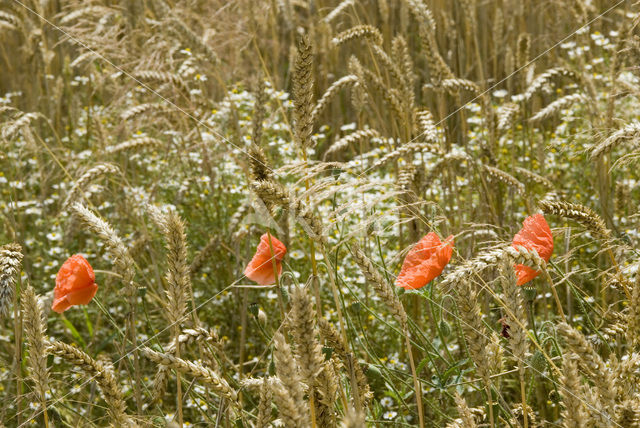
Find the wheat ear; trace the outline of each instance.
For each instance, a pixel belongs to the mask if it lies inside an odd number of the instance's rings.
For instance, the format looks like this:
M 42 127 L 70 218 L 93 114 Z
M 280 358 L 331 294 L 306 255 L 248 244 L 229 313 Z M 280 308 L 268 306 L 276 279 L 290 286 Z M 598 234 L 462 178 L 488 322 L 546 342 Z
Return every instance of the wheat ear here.
M 258 413 L 255 424 L 256 428 L 267 428 L 271 419 L 271 409 L 273 397 L 273 391 L 269 384 L 268 378 L 264 377 L 260 386 L 260 398 L 258 406 Z
M 229 386 L 229 384 L 212 370 L 199 363 L 186 360 L 177 357 L 171 354 L 158 352 L 148 347 L 143 347 L 140 352 L 147 358 L 157 364 L 163 365 L 179 372 L 196 378 L 211 387 L 212 390 L 221 397 L 229 401 L 234 406 L 238 407 L 237 396 L 237 392 Z
M 514 318 L 514 322 L 509 322 L 509 345 L 517 362 L 521 391 L 520 389 L 523 413 L 527 414 L 523 418 L 524 424 L 524 428 L 528 428 L 529 417 L 528 416 L 528 407 L 526 402 L 525 379 L 525 363 L 528 352 L 528 338 L 526 329 L 527 323 L 527 318 L 524 306 L 524 300 L 521 293 L 521 288 L 517 286 L 517 279 L 513 267 L 509 261 L 502 261 L 499 267 L 500 275 L 504 297 L 504 302 L 508 312 L 507 318 Z
M 579 396 L 581 389 L 580 375 L 577 362 L 578 356 L 573 353 L 568 353 L 563 356 L 563 361 L 561 381 L 563 387 L 562 391 L 562 402 L 564 409 L 562 410 L 563 426 L 566 428 L 583 428 L 586 416 L 583 402 Z
M 274 397 L 282 414 L 286 412 L 288 420 L 295 421 L 295 425 L 286 425 L 289 426 L 307 426 L 306 421 L 310 420 L 309 410 L 303 398 L 304 396 L 300 375 L 290 347 L 286 342 L 284 336 L 279 332 L 274 335 L 274 349 L 273 356 L 275 361 L 276 371 L 279 382 L 273 384 Z M 291 411 L 291 406 L 295 411 Z M 287 396 L 286 400 L 283 394 Z M 290 399 L 292 406 L 290 405 L 289 400 Z
M 321 335 L 327 343 L 341 359 L 343 364 L 348 367 L 351 355 L 346 344 L 338 331 L 329 321 L 322 317 L 318 318 L 318 327 Z M 359 401 L 362 407 L 368 407 L 369 403 L 373 396 L 368 381 L 360 363 L 354 361 L 353 367 L 355 382 L 354 390 L 357 390 Z
M 600 355 L 596 353 L 592 346 L 581 332 L 564 322 L 559 324 L 557 328 L 559 333 L 564 339 L 568 346 L 579 358 L 579 363 L 587 372 L 594 383 L 600 397 L 608 409 L 613 409 L 615 405 L 616 389 L 615 380 L 610 370 Z
M 134 268 L 135 264 L 130 254 L 121 238 L 117 235 L 113 228 L 104 220 L 80 203 L 76 202 L 71 207 L 74 214 L 79 217 L 88 229 L 98 235 L 106 244 L 107 250 L 113 259 L 117 271 L 122 274 L 124 286 L 124 293 L 127 297 L 130 311 L 130 315 L 127 319 L 126 325 L 128 338 L 134 345 L 137 343 L 136 313 L 137 301 L 137 288 L 134 282 L 134 278 L 135 272 Z M 135 375 L 134 391 L 138 413 L 142 414 L 142 397 L 140 388 L 141 382 L 139 359 L 137 347 L 133 351 Z
M 45 338 L 45 332 L 46 330 L 41 307 L 34 289 L 29 285 L 22 293 L 21 299 L 23 318 L 23 325 L 28 345 L 29 351 L 28 361 L 29 365 L 29 377 L 35 386 L 35 390 L 43 410 L 45 426 L 48 426 L 48 417 L 46 401 L 46 394 L 48 390 L 49 376 L 47 365 L 47 352 Z
M 20 273 L 23 256 L 21 245 L 12 243 L 0 246 L 0 316 L 5 316 L 8 312 L 15 293 L 16 281 Z
M 65 343 L 57 341 L 49 342 L 48 352 L 59 357 L 76 366 L 80 367 L 89 378 L 95 380 L 103 394 L 103 397 L 108 406 L 109 413 L 115 426 L 130 426 L 131 422 L 129 418 L 126 414 L 126 406 L 121 389 L 119 388 L 114 374 L 109 366 L 92 358 L 83 351 Z

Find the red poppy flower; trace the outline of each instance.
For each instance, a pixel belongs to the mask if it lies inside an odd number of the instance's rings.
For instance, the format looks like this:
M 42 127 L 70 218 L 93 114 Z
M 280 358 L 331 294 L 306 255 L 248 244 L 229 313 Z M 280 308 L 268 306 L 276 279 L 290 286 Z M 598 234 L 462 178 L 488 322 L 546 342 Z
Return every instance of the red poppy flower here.
M 554 246 L 553 241 L 553 237 L 550 228 L 542 214 L 536 214 L 525 219 L 522 229 L 513 237 L 513 247 L 522 246 L 529 250 L 535 250 L 541 258 L 548 262 L 552 254 Z M 517 286 L 523 285 L 538 276 L 541 273 L 528 266 L 520 264 L 514 267 L 517 277 Z
M 268 234 L 263 234 L 254 256 L 244 271 L 245 276 L 261 285 L 270 285 L 275 283 L 275 274 L 273 266 L 273 258 L 275 260 L 279 276 L 282 271 L 282 266 L 281 262 L 286 254 L 287 250 L 284 244 L 273 236 Z M 269 239 L 273 248 L 273 254 L 270 249 Z
M 440 275 L 444 268 L 448 263 L 452 255 L 453 249 L 453 235 L 450 235 L 443 243 L 435 232 L 431 232 L 425 236 L 410 250 L 405 259 L 400 273 L 396 280 L 396 286 L 408 289 L 417 289 L 423 287 L 435 278 Z
M 95 281 L 95 275 L 91 266 L 88 262 L 82 255 L 76 254 L 67 259 L 58 272 L 56 278 L 56 285 L 54 291 L 54 298 L 52 306 L 52 310 L 56 312 L 61 313 L 65 311 L 74 305 L 84 305 L 89 303 L 96 293 L 98 287 Z

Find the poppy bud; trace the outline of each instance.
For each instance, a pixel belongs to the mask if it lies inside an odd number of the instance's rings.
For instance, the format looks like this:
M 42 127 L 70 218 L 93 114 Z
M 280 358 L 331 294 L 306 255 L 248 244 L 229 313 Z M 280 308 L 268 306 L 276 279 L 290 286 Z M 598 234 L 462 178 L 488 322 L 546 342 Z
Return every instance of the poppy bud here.
M 547 364 L 546 360 L 543 354 L 537 349 L 530 358 L 529 364 L 532 369 L 536 375 L 540 375 L 546 370 Z
M 535 301 L 537 294 L 537 290 L 535 286 L 525 286 L 522 288 L 524 300 L 528 302 L 532 302 Z
M 266 324 L 268 320 L 266 313 L 261 309 L 259 309 L 257 319 L 258 317 L 258 319 L 262 325 L 266 325 Z
M 444 337 L 448 337 L 451 333 L 451 327 L 449 323 L 445 320 L 444 319 L 439 322 L 439 328 Z
M 248 310 L 253 316 L 257 318 L 258 316 L 259 310 L 259 306 L 257 303 L 253 303 L 248 306 Z

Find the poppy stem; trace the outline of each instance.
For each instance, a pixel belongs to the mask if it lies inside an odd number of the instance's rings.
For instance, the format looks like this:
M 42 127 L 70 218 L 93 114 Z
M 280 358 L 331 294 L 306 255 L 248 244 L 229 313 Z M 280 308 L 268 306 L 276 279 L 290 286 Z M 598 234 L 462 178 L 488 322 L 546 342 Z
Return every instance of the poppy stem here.
M 312 270 L 312 274 L 316 277 L 318 276 L 318 272 L 315 254 L 315 245 L 314 240 L 310 238 L 310 247 L 309 255 L 311 263 Z M 316 304 L 316 310 L 319 317 L 323 317 L 322 304 L 319 283 L 315 282 L 314 292 L 315 296 Z M 305 165 L 308 163 L 308 159 L 306 151 L 303 149 L 301 149 Z M 307 176 L 305 179 L 305 189 L 308 191 L 310 187 L 310 181 Z M 311 202 L 309 196 L 307 196 L 307 203 Z M 339 306 L 336 310 L 340 311 Z
M 417 410 L 418 410 L 419 424 L 420 428 L 424 428 L 424 419 L 422 403 L 422 396 L 420 383 L 418 379 L 417 373 L 413 356 L 411 344 L 409 334 L 408 326 L 406 324 L 403 326 L 403 330 L 405 338 L 407 351 L 409 358 L 415 390 Z
M 485 388 L 487 396 L 489 411 L 489 417 L 490 427 L 492 428 L 495 426 L 494 422 L 493 405 L 494 407 L 493 401 L 490 384 L 488 382 Z
M 339 296 L 339 292 L 335 280 L 332 269 L 328 266 L 327 270 L 331 285 L 333 296 L 340 325 L 340 329 L 342 334 L 344 342 L 347 346 L 349 350 L 350 347 L 348 339 L 346 332 L 346 327 L 342 311 Z M 327 254 L 324 248 L 322 248 L 322 253 L 325 260 L 329 263 L 329 259 Z
M 551 290 L 555 301 L 558 308 L 559 313 L 562 319 L 566 324 L 567 321 L 564 312 L 562 308 L 562 305 L 556 290 L 553 282 L 547 270 L 545 268 L 544 270 L 546 278 L 550 285 Z

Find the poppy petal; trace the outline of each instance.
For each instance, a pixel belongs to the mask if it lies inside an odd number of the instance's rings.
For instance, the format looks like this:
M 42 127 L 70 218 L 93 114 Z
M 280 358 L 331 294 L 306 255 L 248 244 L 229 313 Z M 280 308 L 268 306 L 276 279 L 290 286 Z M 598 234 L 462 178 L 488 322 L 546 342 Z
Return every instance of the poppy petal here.
M 424 237 L 410 250 L 405 259 L 401 271 L 396 280 L 396 286 L 408 289 L 417 289 L 424 286 L 440 275 L 451 258 L 453 250 L 453 236 L 449 236 L 443 244 L 437 234 L 431 232 Z
M 554 245 L 552 233 L 550 228 L 542 214 L 536 214 L 525 219 L 522 229 L 514 236 L 512 245 L 516 248 L 520 246 L 532 251 L 536 251 L 542 259 L 548 262 L 553 252 Z M 528 266 L 522 265 L 517 265 L 514 267 L 517 277 L 517 285 L 523 285 L 538 276 L 540 272 L 535 270 Z
M 91 266 L 88 262 L 82 255 L 77 254 L 68 258 L 59 270 L 56 276 L 56 285 L 54 289 L 54 300 L 52 306 L 53 310 L 60 313 L 75 305 L 84 304 L 88 304 L 95 295 L 98 287 L 95 283 L 95 275 Z
M 263 234 L 254 256 L 245 269 L 244 274 L 246 277 L 260 285 L 270 285 L 275 283 L 275 273 L 273 267 L 273 259 L 276 259 L 276 266 L 279 276 L 282 271 L 282 267 L 281 263 L 287 251 L 286 247 L 283 243 L 273 236 L 268 234 Z M 270 251 L 273 247 L 273 253 Z
M 92 300 L 96 293 L 98 288 L 97 284 L 93 283 L 91 286 L 73 291 L 65 295 L 55 299 L 52 306 L 52 310 L 59 313 L 63 312 L 74 305 L 86 305 Z

